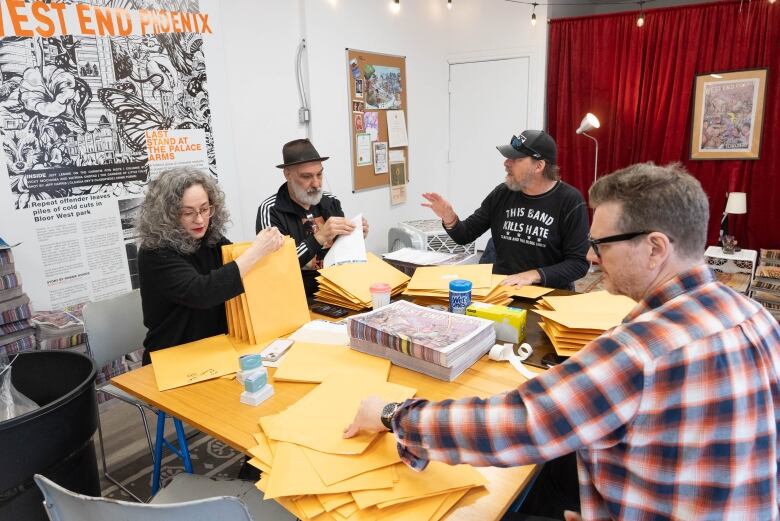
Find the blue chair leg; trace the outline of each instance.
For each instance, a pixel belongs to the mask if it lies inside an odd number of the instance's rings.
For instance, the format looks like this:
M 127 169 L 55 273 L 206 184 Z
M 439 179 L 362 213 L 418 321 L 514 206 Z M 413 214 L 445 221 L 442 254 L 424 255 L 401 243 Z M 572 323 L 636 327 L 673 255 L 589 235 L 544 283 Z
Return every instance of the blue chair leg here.
M 174 446 L 164 438 L 164 432 L 165 422 L 167 415 L 162 411 L 158 411 L 157 418 L 157 426 L 155 446 L 152 487 L 151 491 L 153 496 L 159 491 L 160 486 L 162 455 L 164 446 L 183 461 L 186 472 L 192 474 L 193 470 L 190 456 L 182 423 L 180 419 L 172 417 L 175 426 L 178 448 Z

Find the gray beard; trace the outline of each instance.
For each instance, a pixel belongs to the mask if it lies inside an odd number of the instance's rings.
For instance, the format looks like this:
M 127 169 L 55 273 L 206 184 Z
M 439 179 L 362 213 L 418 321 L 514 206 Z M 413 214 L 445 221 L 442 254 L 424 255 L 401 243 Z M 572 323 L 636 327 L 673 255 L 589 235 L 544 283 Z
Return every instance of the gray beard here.
M 510 191 L 517 192 L 522 192 L 524 187 L 524 186 L 518 183 L 512 179 L 513 180 L 507 179 L 505 181 L 505 185 L 507 186 Z
M 290 188 L 293 198 L 299 203 L 306 205 L 316 205 L 320 203 L 323 193 L 322 189 L 310 192 L 305 191 L 300 189 L 292 183 L 288 183 L 288 187 Z

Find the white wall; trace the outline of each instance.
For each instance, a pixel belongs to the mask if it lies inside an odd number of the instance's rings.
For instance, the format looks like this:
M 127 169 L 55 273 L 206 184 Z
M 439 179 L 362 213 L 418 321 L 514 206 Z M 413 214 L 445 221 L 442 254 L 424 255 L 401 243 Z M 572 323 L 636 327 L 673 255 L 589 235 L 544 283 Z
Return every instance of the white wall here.
M 234 221 L 232 240 L 246 240 L 253 235 L 257 204 L 283 183 L 282 173 L 273 166 L 281 162 L 281 145 L 292 138 L 305 137 L 306 129 L 297 123 L 298 98 L 295 85 L 294 60 L 299 38 L 306 37 L 311 109 L 311 137 L 320 154 L 332 156 L 325 164 L 326 188 L 338 195 L 348 216 L 363 211 L 371 225 L 367 248 L 378 253 L 387 250 L 387 230 L 401 220 L 433 217 L 429 210 L 419 206 L 422 191 L 439 191 L 447 195 L 448 155 L 448 58 L 492 55 L 520 49 L 533 55 L 532 106 L 537 108 L 530 120 L 541 127 L 544 101 L 546 42 L 546 24 L 529 25 L 531 7 L 502 0 L 454 0 L 454 8 L 448 12 L 445 0 L 402 0 L 400 13 L 392 13 L 389 0 L 270 0 L 258 2 L 247 0 L 206 0 L 203 7 L 219 2 L 220 24 L 219 38 L 224 42 L 225 82 L 230 129 L 217 134 L 220 169 L 223 155 L 233 154 L 236 182 L 225 186 Z M 345 52 L 345 47 L 406 56 L 410 180 L 407 203 L 396 207 L 390 205 L 387 187 L 352 194 L 348 97 Z M 513 88 L 486 84 L 485 95 L 497 88 Z M 547 14 L 541 5 L 536 12 L 541 22 Z M 220 57 L 207 53 L 209 62 Z M 479 201 L 487 194 L 474 194 Z M 210 68 L 209 83 L 214 81 Z M 499 163 L 487 167 L 499 169 Z

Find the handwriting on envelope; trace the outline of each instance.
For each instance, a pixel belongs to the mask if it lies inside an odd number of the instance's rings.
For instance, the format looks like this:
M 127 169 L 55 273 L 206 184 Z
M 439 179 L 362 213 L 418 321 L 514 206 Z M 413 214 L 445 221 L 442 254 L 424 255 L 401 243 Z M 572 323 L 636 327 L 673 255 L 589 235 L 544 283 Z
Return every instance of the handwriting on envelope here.
M 238 357 L 236 351 L 226 335 L 218 335 L 193 342 L 151 352 L 152 364 L 159 391 L 163 391 L 233 373 L 238 370 Z

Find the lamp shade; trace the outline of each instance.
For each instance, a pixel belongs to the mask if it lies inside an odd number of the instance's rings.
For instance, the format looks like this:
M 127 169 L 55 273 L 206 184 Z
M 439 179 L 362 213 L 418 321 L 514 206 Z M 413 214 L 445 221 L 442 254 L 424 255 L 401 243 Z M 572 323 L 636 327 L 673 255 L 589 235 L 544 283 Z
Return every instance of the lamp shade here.
M 728 194 L 727 205 L 726 203 L 725 213 L 730 214 L 746 214 L 746 193 L 742 192 L 732 192 Z
M 577 134 L 581 134 L 595 128 L 600 128 L 600 123 L 598 119 L 595 115 L 591 113 L 587 113 L 584 118 L 583 118 L 579 127 L 576 131 Z

